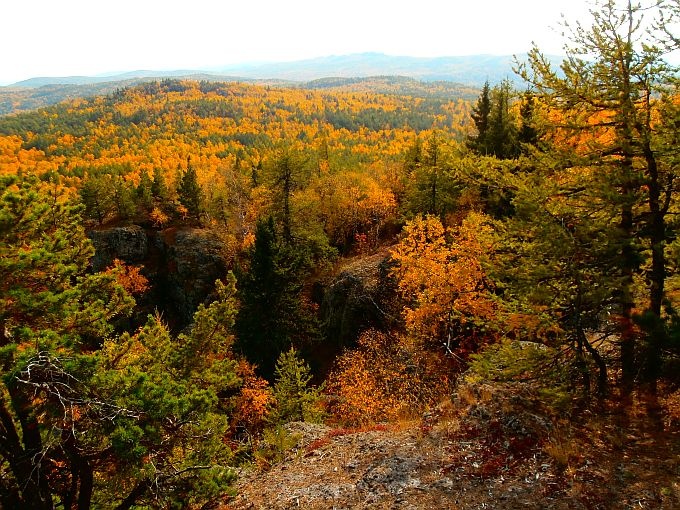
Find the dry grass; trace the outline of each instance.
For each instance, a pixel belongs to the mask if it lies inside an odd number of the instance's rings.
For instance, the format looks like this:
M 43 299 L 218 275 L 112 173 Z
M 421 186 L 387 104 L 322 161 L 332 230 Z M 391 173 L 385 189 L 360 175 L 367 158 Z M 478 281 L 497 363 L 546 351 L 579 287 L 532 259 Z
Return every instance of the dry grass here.
M 580 444 L 564 430 L 556 430 L 550 438 L 543 444 L 542 449 L 552 460 L 558 469 L 562 471 L 567 470 L 580 456 L 579 450 Z

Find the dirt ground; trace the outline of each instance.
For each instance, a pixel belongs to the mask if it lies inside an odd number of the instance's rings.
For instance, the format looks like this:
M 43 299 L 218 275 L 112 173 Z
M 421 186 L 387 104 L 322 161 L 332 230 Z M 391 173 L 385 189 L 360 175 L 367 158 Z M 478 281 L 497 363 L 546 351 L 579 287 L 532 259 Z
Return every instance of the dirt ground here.
M 286 460 L 267 469 L 242 472 L 236 487 L 237 495 L 224 503 L 223 510 L 308 508 L 314 509 L 587 509 L 680 509 L 680 422 L 670 414 L 662 411 L 657 420 L 650 420 L 640 406 L 633 405 L 625 411 L 604 409 L 580 411 L 579 417 L 542 414 L 531 397 L 514 388 L 488 391 L 457 398 L 417 420 L 353 430 L 301 423 L 290 424 L 287 431 L 297 439 L 297 446 L 289 451 Z

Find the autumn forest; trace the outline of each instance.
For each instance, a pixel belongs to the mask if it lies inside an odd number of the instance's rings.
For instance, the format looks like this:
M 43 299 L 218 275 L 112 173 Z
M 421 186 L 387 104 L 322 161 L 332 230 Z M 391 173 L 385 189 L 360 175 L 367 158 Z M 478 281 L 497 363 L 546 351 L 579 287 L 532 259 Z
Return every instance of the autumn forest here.
M 394 77 L 319 80 L 312 85 L 162 79 L 0 117 L 0 508 L 218 508 L 234 496 L 237 474 L 244 469 L 268 470 L 290 454 L 288 423 L 305 421 L 353 431 L 418 421 L 428 414 L 485 388 L 526 394 L 560 431 L 586 431 L 585 416 L 634 417 L 668 434 L 680 427 L 680 261 L 678 181 L 680 106 L 677 69 L 665 58 L 679 47 L 675 30 L 680 4 L 671 0 L 646 10 L 629 3 L 600 0 L 587 23 L 569 26 L 564 63 L 557 69 L 538 47 L 515 66 L 516 77 L 480 89 Z M 555 453 L 553 432 L 522 447 L 549 457 L 564 471 L 578 456 Z M 509 462 L 490 455 L 480 466 L 483 476 L 511 469 Z M 680 503 L 677 482 L 665 496 L 663 509 Z

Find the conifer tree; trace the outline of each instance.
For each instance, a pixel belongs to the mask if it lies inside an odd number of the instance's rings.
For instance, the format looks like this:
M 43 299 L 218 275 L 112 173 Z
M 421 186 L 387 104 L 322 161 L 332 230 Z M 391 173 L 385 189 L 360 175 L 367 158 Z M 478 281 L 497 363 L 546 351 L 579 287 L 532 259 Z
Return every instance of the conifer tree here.
M 572 200 L 580 197 L 582 211 L 607 211 L 611 215 L 606 242 L 616 247 L 616 272 L 619 278 L 616 312 L 619 317 L 622 371 L 624 386 L 630 388 L 637 374 L 642 371 L 653 386 L 659 372 L 663 342 L 663 305 L 668 264 L 665 246 L 672 233 L 667 219 L 674 196 L 674 164 L 662 142 L 665 124 L 654 120 L 664 108 L 661 95 L 672 80 L 672 70 L 663 60 L 664 49 L 656 45 L 657 35 L 647 33 L 641 17 L 654 13 L 653 9 L 644 10 L 630 1 L 601 0 L 591 12 L 592 26 L 567 26 L 571 38 L 560 73 L 555 70 L 536 47 L 530 52 L 528 65 L 520 66 L 520 72 L 530 83 L 547 107 L 562 116 L 559 126 L 549 137 L 552 141 L 553 166 L 574 182 L 568 196 Z M 637 275 L 645 277 L 647 290 L 644 322 L 650 330 L 644 341 L 636 333 L 634 288 Z M 644 269 L 644 260 L 649 260 L 649 270 Z M 665 8 L 661 2 L 655 8 Z
M 277 361 L 275 371 L 274 395 L 277 403 L 276 416 L 277 421 L 282 422 L 300 421 L 315 422 L 321 419 L 321 411 L 319 407 L 320 395 L 320 389 L 309 386 L 312 378 L 310 367 L 299 356 L 298 352 L 292 347 L 287 351 L 282 352 Z
M 404 156 L 404 167 L 406 171 L 409 175 L 413 173 L 417 168 L 419 168 L 422 162 L 423 152 L 422 141 L 419 136 L 414 138 L 413 144 L 409 146 Z
M 146 171 L 140 171 L 140 181 L 135 190 L 135 197 L 137 203 L 142 210 L 148 212 L 152 210 L 153 206 L 153 190 L 152 192 L 153 182 Z
M 535 96 L 529 89 L 523 94 L 519 110 L 520 118 L 520 127 L 518 133 L 518 140 L 520 144 L 529 145 L 535 145 L 538 140 L 538 133 L 534 116 L 535 104 Z
M 512 89 L 509 80 L 505 80 L 491 89 L 487 81 L 473 110 L 472 117 L 478 132 L 476 136 L 469 139 L 468 145 L 476 154 L 494 156 L 500 159 L 514 159 L 519 153 L 519 147 L 517 137 L 517 128 L 511 111 Z
M 269 379 L 273 378 L 275 363 L 280 354 L 294 345 L 301 345 L 316 336 L 317 326 L 315 320 L 306 309 L 301 296 L 305 257 L 300 251 L 300 247 L 293 247 L 280 239 L 273 218 L 268 219 L 258 221 L 255 236 L 255 242 L 249 254 L 249 266 L 247 272 L 239 277 L 239 293 L 241 305 L 236 323 L 237 339 L 236 347 L 244 354 L 250 362 L 256 364 L 262 376 Z
M 236 314 L 235 279 L 231 274 L 225 282 L 216 281 L 217 299 L 207 306 L 201 304 L 195 314 L 190 330 L 174 338 L 158 315 L 150 317 L 146 325 L 133 335 L 126 334 L 105 342 L 100 355 L 100 369 L 95 375 L 95 383 L 99 394 L 122 409 L 134 409 L 138 415 L 122 415 L 108 431 L 111 454 L 107 463 L 113 467 L 98 499 L 103 506 L 121 508 L 149 505 L 172 507 L 190 504 L 200 504 L 224 493 L 233 478 L 229 465 L 232 461 L 232 452 L 223 440 L 229 428 L 229 417 L 224 411 L 225 403 L 222 396 L 234 391 L 239 385 L 231 349 L 233 341 L 232 330 Z M 108 433 L 95 423 L 91 432 Z
M 196 171 L 190 163 L 184 173 L 183 173 L 177 189 L 178 199 L 181 205 L 185 207 L 189 216 L 199 222 L 202 209 L 203 192 L 198 182 Z
M 110 274 L 87 274 L 86 269 L 94 250 L 79 223 L 79 208 L 67 201 L 65 189 L 48 189 L 35 178 L 2 177 L 0 181 L 0 338 L 2 394 L 0 401 L 0 456 L 4 462 L 0 502 L 7 508 L 53 509 L 55 495 L 61 491 L 61 500 L 73 499 L 73 491 L 59 484 L 59 474 L 55 466 L 62 463 L 71 474 L 72 482 L 84 501 L 89 501 L 93 490 L 93 471 L 87 456 L 90 445 L 81 443 L 82 423 L 116 409 L 96 400 L 88 384 L 94 362 L 87 339 L 103 339 L 112 332 L 111 319 L 129 312 L 133 302 Z M 84 419 L 76 423 L 75 409 Z
M 407 167 L 411 168 L 406 191 L 405 204 L 408 212 L 412 214 L 432 214 L 443 217 L 454 209 L 456 200 L 460 192 L 460 187 L 453 177 L 450 159 L 451 148 L 446 143 L 441 133 L 433 132 L 424 143 L 417 142 L 407 155 Z
M 305 173 L 305 164 L 299 152 L 292 147 L 286 146 L 277 151 L 268 169 L 268 179 L 275 194 L 276 208 L 276 216 L 281 226 L 282 232 L 282 240 L 289 244 L 293 241 L 293 195 L 303 184 L 307 177 Z
M 158 317 L 152 317 L 137 334 L 115 335 L 111 320 L 129 313 L 134 303 L 117 281 L 115 272 L 89 274 L 87 265 L 94 251 L 80 224 L 79 207 L 72 205 L 64 188 L 32 178 L 2 177 L 0 181 L 0 400 L 0 507 L 53 510 L 57 505 L 67 508 L 130 508 L 135 505 L 198 505 L 223 492 L 232 478 L 229 466 L 231 452 L 223 440 L 229 426 L 220 397 L 239 385 L 230 351 L 236 306 L 234 279 L 216 285 L 218 300 L 208 306 L 200 305 L 192 330 L 174 339 Z
M 474 151 L 485 156 L 489 153 L 489 148 L 487 143 L 487 139 L 490 123 L 491 105 L 490 88 L 488 79 L 483 86 L 482 91 L 478 100 L 472 111 L 471 116 L 477 130 L 477 135 L 470 138 L 468 144 Z
M 518 156 L 519 152 L 519 148 L 517 138 L 517 130 L 513 116 L 510 109 L 512 96 L 512 88 L 509 80 L 504 80 L 492 90 L 492 106 L 489 118 L 489 124 L 486 136 L 486 141 L 487 153 L 495 156 L 500 159 L 512 159 Z
M 547 161 L 541 164 L 534 161 L 532 167 L 524 172 L 507 173 L 498 179 L 513 190 L 514 215 L 504 219 L 498 230 L 502 232 L 502 243 L 494 264 L 494 276 L 503 283 L 505 305 L 510 317 L 512 337 L 526 339 L 552 348 L 560 366 L 571 368 L 576 375 L 572 390 L 580 386 L 587 397 L 595 386 L 599 396 L 604 396 L 608 390 L 608 366 L 598 347 L 600 341 L 615 332 L 614 325 L 604 319 L 612 309 L 622 279 L 616 268 L 616 245 L 609 241 L 611 214 L 604 211 L 596 213 L 583 207 L 579 197 L 570 196 L 574 182 L 562 182 L 553 176 Z M 592 383 L 591 366 L 596 369 L 596 385 Z
M 80 194 L 82 202 L 84 206 L 84 215 L 89 218 L 95 219 L 101 225 L 111 216 L 115 213 L 115 203 L 113 199 L 113 184 L 110 175 L 104 175 L 102 176 L 90 176 L 86 177 L 80 189 Z
M 118 217 L 123 220 L 126 220 L 134 214 L 135 207 L 134 200 L 134 191 L 129 183 L 126 182 L 122 175 L 114 175 L 112 178 L 112 200 L 115 207 L 115 211 Z
M 169 200 L 170 193 L 164 176 L 160 168 L 155 167 L 153 171 L 153 181 L 151 187 L 151 191 L 153 198 L 161 202 L 161 204 Z

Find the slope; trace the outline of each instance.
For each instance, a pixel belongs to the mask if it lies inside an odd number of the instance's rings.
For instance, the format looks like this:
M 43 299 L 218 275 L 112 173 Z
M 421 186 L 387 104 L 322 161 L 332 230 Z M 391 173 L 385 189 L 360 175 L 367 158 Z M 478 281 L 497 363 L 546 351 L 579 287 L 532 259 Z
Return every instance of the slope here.
M 454 509 L 571 509 L 618 508 L 671 509 L 680 506 L 680 430 L 677 421 L 663 432 L 653 428 L 632 409 L 625 412 L 610 409 L 612 420 L 606 421 L 586 413 L 569 425 L 536 404 L 528 387 L 492 387 L 487 385 L 477 388 L 463 387 L 453 402 L 416 420 L 389 427 L 379 426 L 361 430 L 336 429 L 299 423 L 289 425 L 289 433 L 299 438 L 297 449 L 290 451 L 288 460 L 266 471 L 251 471 L 243 474 L 237 486 L 239 493 L 221 508 L 230 510 L 302 508 L 413 509 L 447 508 Z

